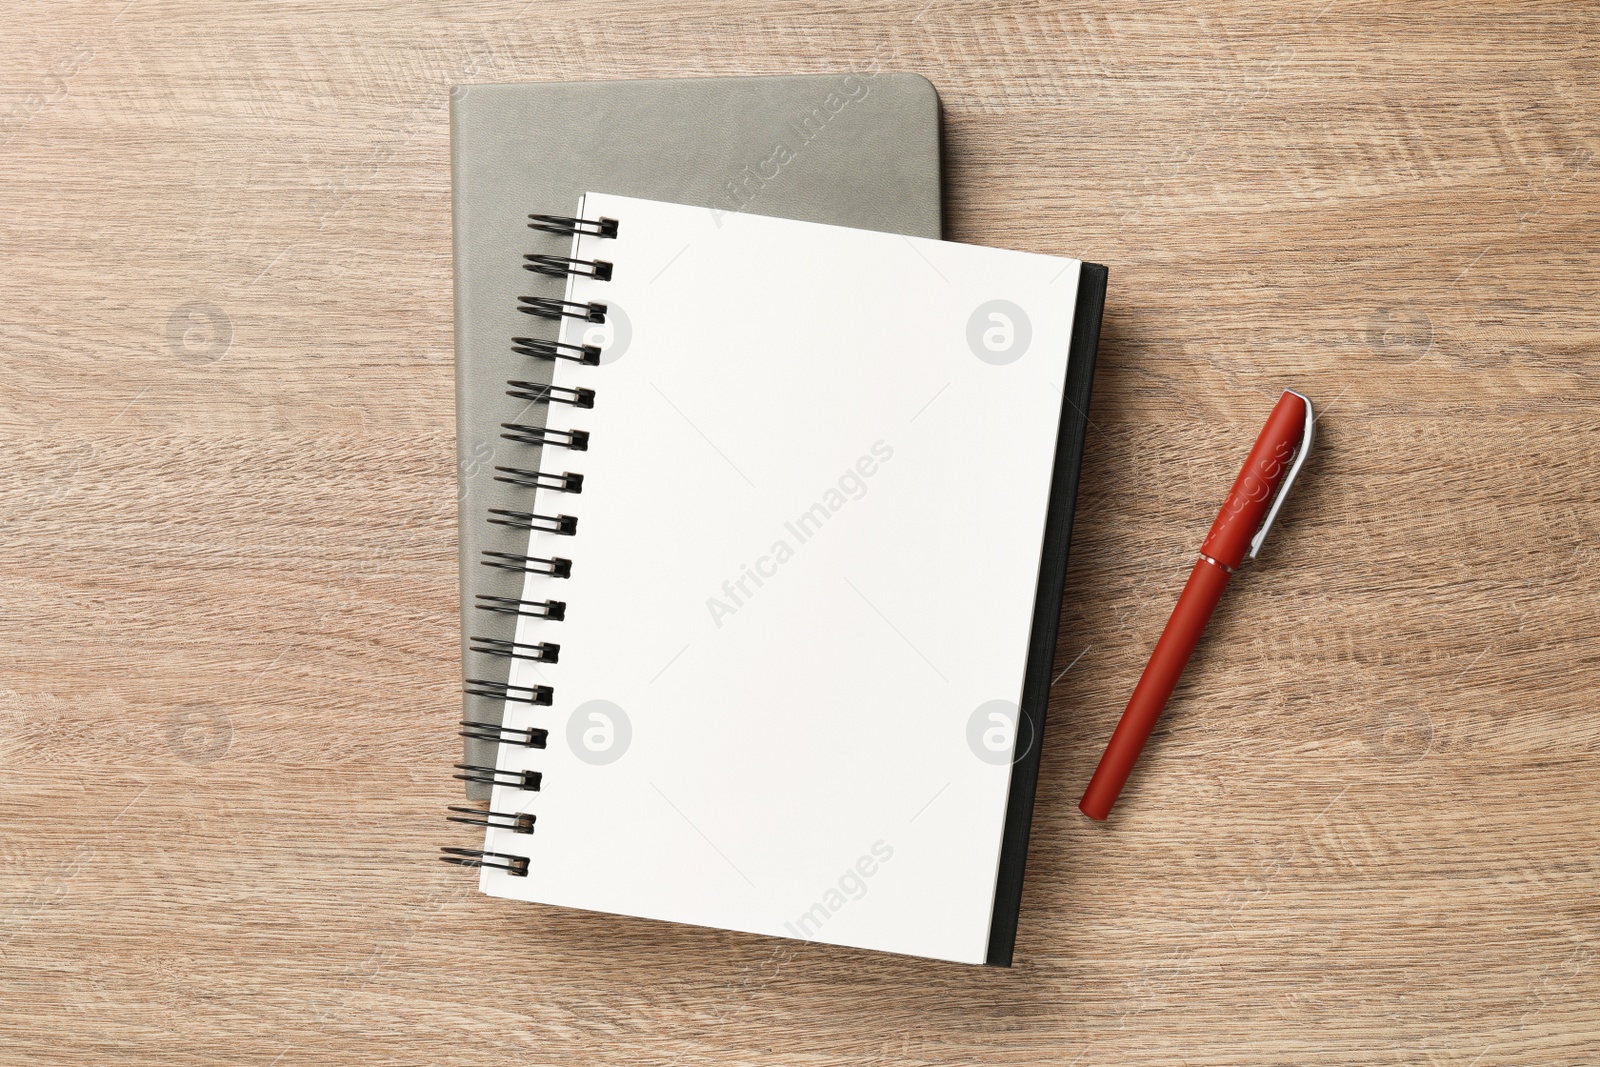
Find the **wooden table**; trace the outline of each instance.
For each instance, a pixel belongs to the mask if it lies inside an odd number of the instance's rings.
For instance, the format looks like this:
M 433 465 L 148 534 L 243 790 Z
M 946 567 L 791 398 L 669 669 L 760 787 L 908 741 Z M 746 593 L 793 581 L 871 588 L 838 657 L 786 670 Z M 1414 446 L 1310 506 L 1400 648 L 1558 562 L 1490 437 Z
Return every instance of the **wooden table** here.
M 1600 685 L 1596 185 L 1600 100 L 1596 14 L 1582 5 L 1309 3 L 1063 5 L 925 0 L 848 5 L 616 2 L 179 4 L 170 0 L 0 3 L 0 312 L 4 671 L 0 683 L 0 1059 L 9 1064 L 1297 1064 L 1556 1065 L 1600 1062 Z M 1104 261 L 1112 279 L 1015 969 L 970 968 L 514 904 L 478 896 L 471 875 L 434 861 L 453 799 L 457 668 L 447 87 L 466 81 L 834 71 L 876 63 L 930 76 L 946 104 L 949 237 Z M 1090 825 L 1074 805 L 1244 449 L 1283 387 L 1307 390 L 1324 413 L 1319 449 L 1261 565 L 1236 584 L 1113 822 Z

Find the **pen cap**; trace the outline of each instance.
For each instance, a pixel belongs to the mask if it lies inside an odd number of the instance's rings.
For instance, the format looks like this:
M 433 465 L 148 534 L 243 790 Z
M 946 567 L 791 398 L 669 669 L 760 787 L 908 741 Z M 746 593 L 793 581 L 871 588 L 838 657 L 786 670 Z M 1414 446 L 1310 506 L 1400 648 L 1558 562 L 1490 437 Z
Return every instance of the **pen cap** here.
M 1299 394 L 1286 392 L 1276 404 L 1248 457 L 1201 549 L 1203 553 L 1229 569 L 1238 567 L 1244 560 L 1252 539 L 1261 525 L 1291 466 L 1297 446 L 1301 444 L 1309 407 Z

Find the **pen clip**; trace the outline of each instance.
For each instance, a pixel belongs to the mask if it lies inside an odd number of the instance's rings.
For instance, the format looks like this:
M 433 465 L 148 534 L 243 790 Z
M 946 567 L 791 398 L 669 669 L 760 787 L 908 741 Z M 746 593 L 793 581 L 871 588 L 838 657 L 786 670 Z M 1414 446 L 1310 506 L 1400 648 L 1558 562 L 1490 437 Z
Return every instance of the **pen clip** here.
M 1292 464 L 1273 501 L 1262 524 L 1250 542 L 1247 558 L 1254 559 L 1262 546 L 1309 453 L 1314 434 L 1314 413 L 1310 399 L 1294 390 L 1284 391 L 1299 398 L 1305 404 L 1305 419 L 1301 443 Z

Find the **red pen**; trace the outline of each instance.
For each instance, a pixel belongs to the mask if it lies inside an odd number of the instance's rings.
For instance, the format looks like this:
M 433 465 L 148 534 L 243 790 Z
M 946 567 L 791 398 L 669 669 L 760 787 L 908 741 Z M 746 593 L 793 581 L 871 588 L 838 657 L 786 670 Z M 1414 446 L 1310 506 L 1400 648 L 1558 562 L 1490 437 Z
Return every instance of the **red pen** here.
M 1312 442 L 1314 417 L 1310 400 L 1298 393 L 1286 390 L 1273 409 L 1203 545 L 1198 560 L 1078 806 L 1090 819 L 1103 820 L 1108 816 L 1179 679 L 1237 566 L 1256 556 L 1306 458 Z

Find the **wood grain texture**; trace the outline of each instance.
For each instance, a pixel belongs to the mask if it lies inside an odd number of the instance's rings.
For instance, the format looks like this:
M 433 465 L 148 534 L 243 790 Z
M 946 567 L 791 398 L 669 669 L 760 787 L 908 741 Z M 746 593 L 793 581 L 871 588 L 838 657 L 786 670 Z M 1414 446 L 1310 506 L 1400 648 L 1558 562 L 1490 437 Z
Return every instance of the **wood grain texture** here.
M 163 0 L 0 3 L 0 428 L 0 568 L 0 1061 L 33 1064 L 1301 1064 L 1556 1065 L 1600 1062 L 1600 685 L 1596 201 L 1600 64 L 1593 7 L 1514 3 L 880 3 L 573 2 L 184 4 Z M 930 76 L 946 104 L 949 237 L 1104 261 L 1112 278 L 1015 969 L 975 969 L 483 899 L 434 850 L 467 840 L 439 818 L 455 798 L 456 615 L 447 89 L 454 82 L 831 71 L 875 64 Z M 1307 390 L 1325 413 L 1319 450 L 1263 565 L 1231 592 L 1113 822 L 1092 826 L 1074 806 L 1235 467 L 1280 388 Z

